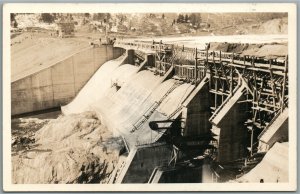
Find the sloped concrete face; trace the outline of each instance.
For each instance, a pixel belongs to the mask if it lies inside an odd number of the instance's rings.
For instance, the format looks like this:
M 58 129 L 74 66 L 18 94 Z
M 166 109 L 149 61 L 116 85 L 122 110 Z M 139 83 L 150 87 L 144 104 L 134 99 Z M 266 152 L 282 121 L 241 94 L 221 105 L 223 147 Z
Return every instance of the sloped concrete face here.
M 273 122 L 268 126 L 266 127 L 265 132 L 264 130 L 259 138 L 259 142 L 258 151 L 261 152 L 266 152 L 277 142 L 287 142 L 288 140 L 288 125 L 289 119 L 288 112 L 288 108 L 287 108 L 282 112 L 281 112 L 279 116 L 275 118 Z
M 191 136 L 204 134 L 209 133 L 212 125 L 209 121 L 210 115 L 211 117 L 210 108 L 210 95 L 208 91 L 208 83 L 205 83 L 192 99 L 189 103 L 187 107 L 187 112 L 186 129 L 184 135 L 187 136 Z
M 248 130 L 244 124 L 247 118 L 246 112 L 248 108 L 242 103 L 238 103 L 236 102 L 245 100 L 245 98 L 242 94 L 243 87 L 241 87 L 221 109 L 218 114 L 215 118 L 219 118 L 221 114 L 221 119 L 214 119 L 219 121 L 217 122 L 211 122 L 214 123 L 212 131 L 218 135 L 218 152 L 217 161 L 222 163 L 223 162 L 233 161 L 242 157 L 246 154 L 247 138 L 247 130 Z
M 119 89 L 117 93 L 112 93 L 109 91 L 101 98 L 96 102 L 91 105 L 98 114 L 98 115 L 106 126 L 110 129 L 123 136 L 129 144 L 129 147 L 133 147 L 137 144 L 148 144 L 156 141 L 163 135 L 162 131 L 153 131 L 149 126 L 149 122 L 165 120 L 180 106 L 182 102 L 194 87 L 190 84 L 182 84 L 176 87 L 170 92 L 176 81 L 171 79 L 162 82 L 162 77 L 157 76 L 149 71 L 141 71 L 141 72 L 131 75 L 130 79 Z M 165 123 L 163 127 L 167 127 L 172 123 Z M 139 128 L 133 128 L 140 123 L 141 123 Z
M 96 48 L 90 48 L 75 54 L 68 58 L 42 70 L 11 83 L 11 93 L 12 99 L 11 106 L 12 115 L 14 115 L 36 111 L 57 107 L 64 105 L 72 100 L 79 91 L 92 76 L 97 69 L 108 60 L 118 57 L 122 54 L 123 49 L 119 48 L 113 48 L 112 45 L 103 45 Z
M 173 79 L 165 80 L 167 76 L 158 76 L 149 71 L 145 70 L 138 72 L 139 67 L 128 64 L 125 64 L 129 57 L 127 52 L 126 56 L 106 62 L 94 75 L 82 89 L 73 101 L 67 105 L 61 108 L 64 115 L 79 113 L 90 110 L 95 111 L 103 124 L 116 135 L 122 135 L 131 149 L 136 145 L 147 144 L 156 142 L 162 135 L 164 131 L 158 131 L 152 130 L 149 126 L 149 122 L 154 121 L 166 120 L 171 114 L 171 117 L 176 116 L 176 110 L 180 108 L 182 103 L 193 90 L 195 86 L 187 83 L 180 83 Z M 162 125 L 166 128 L 172 124 L 170 122 Z
M 220 130 L 220 134 L 218 156 L 218 161 L 221 162 L 226 162 L 235 160 L 245 156 L 246 152 L 247 128 L 243 126 L 243 124 L 246 118 L 245 118 L 243 113 L 245 112 L 244 107 L 237 104 L 233 108 L 228 115 L 224 117 L 224 122 L 221 122 L 219 126 Z
M 245 114 L 240 114 L 246 111 L 245 107 L 244 106 L 237 103 L 232 107 L 232 108 L 228 114 L 223 118 L 223 122 L 221 121 L 218 127 L 220 128 L 219 146 L 217 147 L 219 148 L 218 153 L 218 161 L 221 162 L 225 162 L 232 161 L 238 159 L 242 157 L 246 154 L 247 132 L 247 128 L 243 125 L 245 120 L 246 119 Z

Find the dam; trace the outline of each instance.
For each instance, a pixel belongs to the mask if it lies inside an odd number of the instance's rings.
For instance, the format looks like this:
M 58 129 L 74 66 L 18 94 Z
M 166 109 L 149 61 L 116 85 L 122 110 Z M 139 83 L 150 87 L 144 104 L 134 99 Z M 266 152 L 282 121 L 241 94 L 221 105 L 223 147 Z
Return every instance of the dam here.
M 254 44 L 218 43 L 209 42 L 200 48 L 193 48 L 180 45 L 151 41 L 117 40 L 112 44 L 95 44 L 66 58 L 32 72 L 17 76 L 12 79 L 12 116 L 16 116 L 61 107 L 62 115 L 67 116 L 92 112 L 113 135 L 121 138 L 124 149 L 119 155 L 114 168 L 107 178 L 107 183 L 204 183 L 229 181 L 221 175 L 231 163 L 256 163 L 273 147 L 279 149 L 278 142 L 288 142 L 288 57 L 285 53 L 267 56 L 252 53 L 248 54 L 247 48 L 256 46 Z M 241 51 L 222 51 L 222 44 L 226 44 L 227 47 L 240 48 Z M 273 46 L 270 44 L 260 45 L 261 50 Z M 239 178 L 237 172 L 230 177 Z M 286 151 L 286 143 L 281 150 Z M 262 178 L 258 176 L 254 181 L 258 181 Z

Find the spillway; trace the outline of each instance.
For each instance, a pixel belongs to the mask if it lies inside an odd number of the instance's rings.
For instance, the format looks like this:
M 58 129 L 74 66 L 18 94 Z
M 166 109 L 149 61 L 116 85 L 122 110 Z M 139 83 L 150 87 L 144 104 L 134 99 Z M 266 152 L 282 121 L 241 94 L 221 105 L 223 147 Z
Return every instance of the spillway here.
M 157 132 L 150 129 L 149 122 L 155 120 L 165 120 L 177 109 L 194 88 L 193 84 L 183 83 L 179 83 L 177 80 L 171 79 L 164 81 L 162 77 L 155 75 L 151 72 L 146 70 L 137 72 L 138 67 L 128 64 L 122 64 L 126 57 L 123 56 L 117 59 L 109 61 L 104 64 L 87 83 L 72 102 L 67 105 L 62 107 L 62 111 L 65 115 L 84 112 L 90 110 L 95 111 L 103 123 L 115 134 L 122 135 L 126 140 L 130 147 L 140 144 L 152 143 L 158 140 L 163 133 L 162 131 Z
M 105 98 L 95 105 L 95 109 L 100 115 L 109 128 L 120 133 L 128 142 L 131 147 L 137 144 L 141 144 L 152 143 L 162 135 L 162 131 L 158 132 L 151 130 L 149 126 L 149 121 L 159 120 L 163 120 L 167 119 L 169 115 L 179 107 L 181 103 L 193 88 L 190 84 L 184 84 L 179 86 L 170 93 L 170 89 L 176 84 L 174 80 L 169 80 L 156 85 L 152 83 L 159 83 L 159 77 L 155 76 L 149 72 L 145 71 L 137 74 L 127 83 L 111 98 Z

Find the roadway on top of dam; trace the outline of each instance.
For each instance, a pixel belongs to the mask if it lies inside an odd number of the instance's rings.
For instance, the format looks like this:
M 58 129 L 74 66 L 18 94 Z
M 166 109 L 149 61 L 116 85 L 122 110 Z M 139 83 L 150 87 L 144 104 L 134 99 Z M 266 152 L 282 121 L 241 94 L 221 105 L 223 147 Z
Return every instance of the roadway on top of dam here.
M 88 44 L 90 40 L 83 38 L 79 37 L 69 38 L 63 39 L 54 37 L 46 34 L 40 33 L 24 33 L 12 39 L 11 40 L 11 82 L 13 82 L 27 76 L 40 71 L 54 65 L 63 60 L 75 54 L 87 49 L 92 46 Z

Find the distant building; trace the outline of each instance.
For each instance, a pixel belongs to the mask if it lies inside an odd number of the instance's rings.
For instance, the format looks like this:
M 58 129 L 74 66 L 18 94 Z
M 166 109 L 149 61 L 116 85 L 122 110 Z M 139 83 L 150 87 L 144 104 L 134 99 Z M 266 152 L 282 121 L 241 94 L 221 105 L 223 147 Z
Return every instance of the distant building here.
M 60 21 L 57 23 L 58 27 L 57 34 L 58 36 L 64 38 L 66 37 L 70 37 L 74 36 L 75 29 L 75 25 L 73 21 Z

